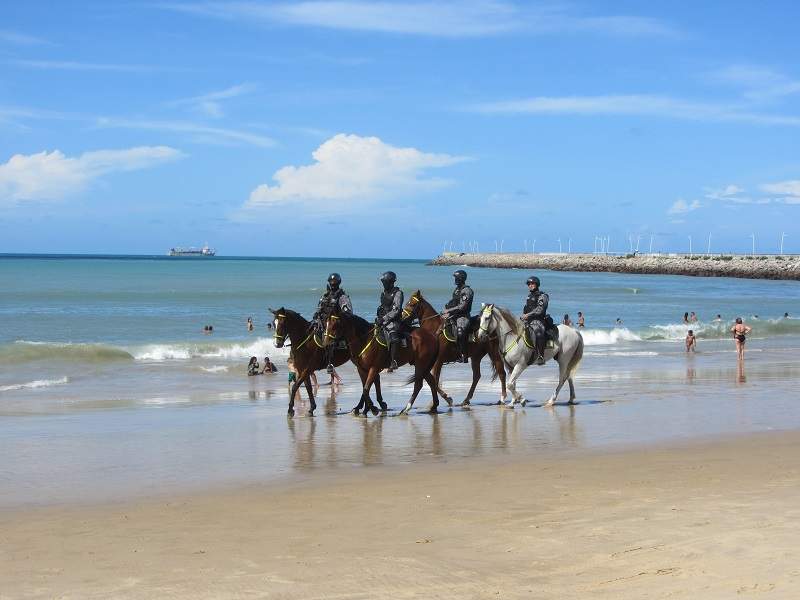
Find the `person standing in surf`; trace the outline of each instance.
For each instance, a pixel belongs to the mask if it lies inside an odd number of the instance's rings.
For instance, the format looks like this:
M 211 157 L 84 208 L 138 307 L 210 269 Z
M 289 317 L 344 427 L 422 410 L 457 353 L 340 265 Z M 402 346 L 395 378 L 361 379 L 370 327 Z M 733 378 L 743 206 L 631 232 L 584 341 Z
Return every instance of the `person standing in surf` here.
M 746 337 L 746 334 L 752 331 L 750 327 L 743 323 L 742 318 L 739 317 L 731 330 L 734 336 L 737 350 L 738 360 L 744 360 L 744 349 Z

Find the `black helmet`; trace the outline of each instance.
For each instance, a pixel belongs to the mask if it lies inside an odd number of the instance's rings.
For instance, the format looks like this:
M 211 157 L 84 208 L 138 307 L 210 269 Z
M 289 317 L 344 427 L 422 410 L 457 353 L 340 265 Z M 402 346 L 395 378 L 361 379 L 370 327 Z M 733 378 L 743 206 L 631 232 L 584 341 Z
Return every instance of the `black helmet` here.
M 466 281 L 467 277 L 467 273 L 464 271 L 459 269 L 454 272 L 453 275 L 455 279 L 456 284 L 462 284 Z
M 341 278 L 339 274 L 334 272 L 328 276 L 328 277 L 327 281 L 332 284 L 337 285 L 337 286 L 341 284 Z
M 538 286 L 540 285 L 540 281 L 538 277 L 534 276 L 531 276 L 527 279 L 526 284 L 528 285 L 535 284 Z
M 395 273 L 391 271 L 387 271 L 382 274 L 379 280 L 385 284 L 388 283 L 394 283 L 397 278 Z

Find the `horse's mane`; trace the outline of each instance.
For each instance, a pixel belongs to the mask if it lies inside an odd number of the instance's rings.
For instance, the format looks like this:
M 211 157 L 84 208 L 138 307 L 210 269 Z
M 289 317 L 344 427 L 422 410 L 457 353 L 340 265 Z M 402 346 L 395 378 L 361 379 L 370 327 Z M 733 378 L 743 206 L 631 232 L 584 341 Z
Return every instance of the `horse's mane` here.
M 510 329 L 514 331 L 518 331 L 521 327 L 521 322 L 519 318 L 513 313 L 508 309 L 498 305 L 494 305 L 495 310 L 497 311 L 499 315 L 506 323 Z
M 353 322 L 354 326 L 358 329 L 365 330 L 363 329 L 371 328 L 373 324 L 358 315 L 354 313 L 346 312 L 338 312 L 339 316 L 347 319 Z

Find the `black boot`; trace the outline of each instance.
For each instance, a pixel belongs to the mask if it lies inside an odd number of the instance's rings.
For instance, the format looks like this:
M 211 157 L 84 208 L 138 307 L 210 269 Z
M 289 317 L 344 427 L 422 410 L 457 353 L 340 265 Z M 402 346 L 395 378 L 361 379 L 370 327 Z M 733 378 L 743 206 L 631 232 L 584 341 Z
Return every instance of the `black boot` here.
M 539 367 L 545 364 L 545 360 L 544 355 L 546 344 L 546 339 L 542 336 L 537 338 L 536 343 L 536 350 L 538 355 L 536 363 Z
M 326 372 L 331 375 L 334 371 L 333 363 L 334 345 L 328 345 L 326 351 L 326 356 L 328 364 L 327 365 Z
M 397 349 L 398 343 L 399 343 L 397 338 L 392 338 L 389 343 L 390 361 L 390 365 L 389 370 L 392 371 L 398 368 L 398 366 L 395 357 Z

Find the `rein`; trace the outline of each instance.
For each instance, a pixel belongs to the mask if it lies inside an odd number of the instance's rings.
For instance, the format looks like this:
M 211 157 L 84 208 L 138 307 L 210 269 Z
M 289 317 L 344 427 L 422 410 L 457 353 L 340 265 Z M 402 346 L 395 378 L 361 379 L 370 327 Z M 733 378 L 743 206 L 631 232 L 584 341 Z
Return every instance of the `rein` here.
M 524 335 L 522 333 L 518 333 L 516 338 L 513 343 L 504 350 L 502 348 L 498 348 L 502 356 L 505 357 L 513 348 L 515 346 L 519 343 L 520 339 L 524 339 Z M 483 309 L 483 314 L 492 317 L 494 316 L 491 308 Z M 482 327 L 481 325 L 480 329 L 489 335 L 488 327 Z M 502 335 L 508 336 L 514 335 L 514 331 L 510 331 Z M 496 335 L 496 339 L 500 340 L 500 334 Z M 530 347 L 525 340 L 524 340 L 526 345 Z

